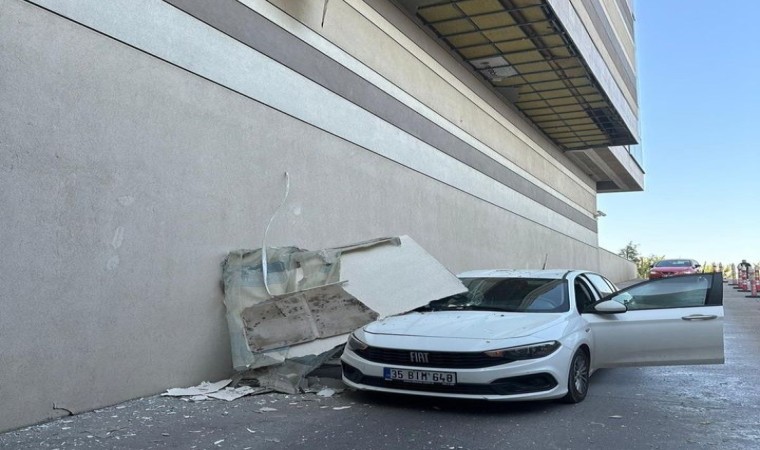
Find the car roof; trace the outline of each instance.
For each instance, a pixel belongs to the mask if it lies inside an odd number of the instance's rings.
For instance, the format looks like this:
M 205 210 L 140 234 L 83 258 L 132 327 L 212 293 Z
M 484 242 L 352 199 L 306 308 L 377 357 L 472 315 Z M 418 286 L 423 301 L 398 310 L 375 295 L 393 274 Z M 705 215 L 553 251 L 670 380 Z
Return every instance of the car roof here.
M 586 273 L 589 271 L 581 270 L 559 269 L 546 269 L 542 270 L 536 269 L 488 269 L 486 270 L 474 270 L 463 272 L 457 275 L 460 278 L 534 278 L 557 279 L 561 279 L 566 276 L 569 272 Z

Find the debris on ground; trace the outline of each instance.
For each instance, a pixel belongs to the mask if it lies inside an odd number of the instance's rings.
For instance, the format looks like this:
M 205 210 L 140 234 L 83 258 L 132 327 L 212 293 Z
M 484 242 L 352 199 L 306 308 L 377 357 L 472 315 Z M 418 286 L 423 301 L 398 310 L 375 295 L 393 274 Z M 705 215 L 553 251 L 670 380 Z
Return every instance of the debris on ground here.
M 335 390 L 331 388 L 324 388 L 316 393 L 317 396 L 323 397 L 327 397 L 327 398 L 331 397 L 336 394 Z
M 258 392 L 259 393 L 268 392 L 271 390 L 264 388 L 256 389 L 250 386 L 239 386 L 241 387 L 234 388 L 228 387 L 222 390 L 218 391 L 214 393 L 208 394 L 208 397 L 216 399 L 228 401 L 232 401 L 247 395 L 250 395 Z
M 261 408 L 257 411 L 262 413 L 266 412 L 274 412 L 278 410 L 275 408 L 267 407 L 263 407 Z
M 185 388 L 173 388 L 169 389 L 164 393 L 160 395 L 164 396 L 185 397 L 202 396 L 219 391 L 231 383 L 233 379 L 227 379 L 212 383 L 204 381 L 197 386 Z
M 205 382 L 195 387 L 170 389 L 162 395 L 176 397 L 193 402 L 215 399 L 232 401 L 244 396 L 272 392 L 295 394 L 307 392 L 326 398 L 340 394 L 345 388 L 340 378 L 340 357 L 349 332 L 381 317 L 404 313 L 441 298 L 467 291 L 462 283 L 408 236 L 376 239 L 342 247 L 312 251 L 289 247 L 234 251 L 229 254 L 223 264 L 224 297 L 235 373 L 232 378 L 213 383 Z
M 182 400 L 195 402 L 213 399 L 232 401 L 247 395 L 271 392 L 271 389 L 265 388 L 256 388 L 245 385 L 237 387 L 227 387 L 233 379 L 226 379 L 214 383 L 204 382 L 197 386 L 186 388 L 173 388 L 160 395 L 163 396 L 180 397 Z

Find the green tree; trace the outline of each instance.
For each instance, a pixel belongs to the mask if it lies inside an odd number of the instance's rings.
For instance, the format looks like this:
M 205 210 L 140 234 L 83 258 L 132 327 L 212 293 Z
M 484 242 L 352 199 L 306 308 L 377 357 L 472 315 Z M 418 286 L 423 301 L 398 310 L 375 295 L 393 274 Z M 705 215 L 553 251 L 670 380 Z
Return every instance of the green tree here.
M 644 279 L 649 278 L 649 270 L 654 265 L 666 258 L 664 256 L 650 255 L 648 256 L 642 256 L 636 264 L 636 271 L 639 277 Z
M 637 266 L 637 274 L 639 278 L 646 279 L 648 278 L 651 267 L 658 262 L 664 259 L 664 256 L 658 256 L 653 254 L 647 257 L 640 257 L 636 264 Z
M 631 240 L 627 245 L 618 252 L 618 255 L 626 259 L 635 263 L 638 263 L 640 256 L 638 248 L 638 244 L 634 244 Z
M 658 262 L 664 259 L 664 256 L 660 256 L 652 254 L 649 257 L 643 256 L 639 253 L 639 244 L 634 244 L 631 240 L 627 245 L 618 252 L 618 255 L 636 264 L 637 274 L 638 278 L 646 279 L 648 278 L 651 267 Z

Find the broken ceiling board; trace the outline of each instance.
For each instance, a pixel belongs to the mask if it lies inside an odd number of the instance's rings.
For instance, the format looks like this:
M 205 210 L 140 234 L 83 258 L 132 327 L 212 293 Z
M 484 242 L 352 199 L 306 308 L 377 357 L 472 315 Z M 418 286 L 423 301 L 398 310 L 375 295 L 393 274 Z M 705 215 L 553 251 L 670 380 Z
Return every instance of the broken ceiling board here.
M 431 301 L 468 291 L 461 281 L 432 256 L 408 236 L 400 236 L 400 245 L 377 246 L 367 250 L 345 251 L 341 257 L 341 279 L 347 281 L 343 288 L 370 308 L 383 316 L 399 314 L 423 306 Z
M 253 381 L 260 386 L 267 389 L 288 394 L 295 394 L 304 389 L 308 383 L 305 379 L 306 375 L 329 360 L 338 357 L 342 352 L 343 346 L 339 345 L 326 350 L 319 351 L 317 355 L 313 354 L 302 357 L 290 357 L 281 364 L 251 369 L 239 373 L 239 382 L 248 382 Z M 309 342 L 305 346 L 317 342 L 321 343 L 330 339 Z
M 253 352 L 258 352 L 280 348 L 324 338 L 348 333 L 359 327 L 376 319 L 378 315 L 344 290 L 340 284 L 332 284 L 303 291 L 280 295 L 269 300 L 252 306 L 242 311 L 242 318 L 249 347 Z
M 464 285 L 434 258 L 407 236 L 375 239 L 346 246 L 315 251 L 308 251 L 295 247 L 267 248 L 267 259 L 270 296 L 263 284 L 262 249 L 230 252 L 223 265 L 223 278 L 234 369 L 238 371 L 281 364 L 288 359 L 321 354 L 345 343 L 348 333 L 381 315 L 386 316 L 404 313 L 438 299 L 467 291 Z M 331 299 L 323 302 L 320 297 Z
M 328 350 L 337 346 L 341 346 L 346 343 L 348 334 L 340 335 L 308 342 L 290 347 L 283 352 L 283 358 L 297 358 L 312 355 L 319 355 Z M 270 354 L 273 352 L 269 352 L 265 354 Z

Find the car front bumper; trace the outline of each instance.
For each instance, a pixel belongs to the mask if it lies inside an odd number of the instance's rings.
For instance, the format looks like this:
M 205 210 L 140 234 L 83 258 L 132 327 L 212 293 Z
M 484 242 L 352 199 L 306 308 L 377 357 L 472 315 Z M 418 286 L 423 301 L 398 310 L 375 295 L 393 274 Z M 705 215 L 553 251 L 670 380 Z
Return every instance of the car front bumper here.
M 475 369 L 455 369 L 397 365 L 368 361 L 346 348 L 341 358 L 343 369 L 343 381 L 349 386 L 359 390 L 437 397 L 477 399 L 496 401 L 518 401 L 562 398 L 567 392 L 567 380 L 569 364 L 572 355 L 571 350 L 561 347 L 551 355 L 539 359 L 516 361 L 502 365 Z M 446 385 L 427 383 L 416 383 L 384 379 L 385 368 L 456 373 L 456 385 Z
M 650 272 L 649 277 L 649 279 L 654 279 L 667 278 L 684 275 L 688 275 L 696 273 L 697 272 L 691 272 L 685 271 L 683 272 Z

